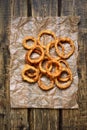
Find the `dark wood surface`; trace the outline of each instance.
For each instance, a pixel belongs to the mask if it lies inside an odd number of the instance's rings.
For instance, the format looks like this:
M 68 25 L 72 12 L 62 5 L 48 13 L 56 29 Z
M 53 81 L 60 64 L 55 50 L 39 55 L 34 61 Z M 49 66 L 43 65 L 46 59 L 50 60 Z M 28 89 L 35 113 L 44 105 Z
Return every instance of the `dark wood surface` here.
M 63 110 L 62 113 L 62 129 L 65 130 L 87 130 L 87 77 L 86 79 L 87 73 L 87 57 L 86 59 L 87 53 L 87 42 L 86 44 L 87 36 L 87 0 L 75 0 L 77 1 L 71 0 L 62 0 L 62 8 L 61 15 L 79 15 L 81 17 L 79 27 L 79 34 L 78 38 L 79 48 L 78 65 L 79 84 L 78 99 L 79 109 L 77 110 Z
M 10 93 L 9 88 L 9 64 L 10 58 L 8 46 L 9 44 L 9 37 L 10 21 L 11 16 L 10 14 L 11 10 L 10 12 L 10 5 L 9 7 L 10 3 L 9 0 L 0 0 L 0 130 L 4 130 L 5 129 L 9 130 L 10 128 L 10 120 L 9 122 L 10 117 L 9 116 L 10 108 L 9 101 L 10 103 L 9 96 L 9 91 Z
M 36 0 L 0 0 L 0 130 L 52 130 L 87 130 L 87 77 L 86 79 L 87 73 L 87 57 L 86 59 L 87 51 L 87 43 L 86 45 L 87 39 L 87 0 Z M 14 17 L 25 16 L 43 16 L 41 17 L 50 16 L 64 16 L 71 15 L 79 15 L 81 18 L 79 26 L 79 34 L 78 39 L 79 47 L 78 66 L 79 84 L 78 99 L 79 109 L 77 110 L 65 110 L 39 109 L 10 109 L 9 96 L 9 66 L 10 56 L 8 47 L 9 43 L 9 37 L 10 27 L 11 17 L 16 16 Z

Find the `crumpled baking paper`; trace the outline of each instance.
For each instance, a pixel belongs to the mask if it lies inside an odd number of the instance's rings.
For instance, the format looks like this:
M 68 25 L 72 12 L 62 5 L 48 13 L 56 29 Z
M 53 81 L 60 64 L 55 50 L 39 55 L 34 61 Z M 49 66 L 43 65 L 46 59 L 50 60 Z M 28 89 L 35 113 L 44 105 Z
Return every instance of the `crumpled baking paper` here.
M 46 18 L 38 17 L 24 17 L 12 18 L 11 23 L 11 27 L 10 46 L 9 44 L 11 58 L 10 63 L 10 93 L 11 107 L 14 108 L 59 108 L 78 108 L 77 99 L 78 81 L 77 66 L 78 46 L 78 41 L 77 43 L 78 37 L 78 27 L 79 17 L 77 16 L 64 16 L 62 17 L 44 17 Z M 26 35 L 27 36 L 33 36 L 36 38 L 41 30 L 50 30 L 54 32 L 55 32 L 56 36 L 60 37 L 67 37 L 71 38 L 74 42 L 75 46 L 75 50 L 74 54 L 66 61 L 68 62 L 73 74 L 73 81 L 71 85 L 68 89 L 62 90 L 61 90 L 56 87 L 55 86 L 52 90 L 46 91 L 44 91 L 39 88 L 37 83 L 33 84 L 29 84 L 29 83 L 23 81 L 21 76 L 21 72 L 24 66 L 25 62 L 25 58 L 26 50 L 23 48 L 22 43 L 22 42 Z

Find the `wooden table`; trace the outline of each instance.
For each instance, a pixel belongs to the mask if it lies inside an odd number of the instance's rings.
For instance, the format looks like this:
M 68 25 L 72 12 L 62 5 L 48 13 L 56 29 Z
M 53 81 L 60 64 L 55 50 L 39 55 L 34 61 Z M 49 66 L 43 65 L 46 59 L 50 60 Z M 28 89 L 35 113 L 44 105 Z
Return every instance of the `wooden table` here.
M 0 130 L 52 130 L 87 130 L 87 76 L 87 56 L 86 58 L 87 52 L 87 0 L 0 0 Z M 65 110 L 59 109 L 61 110 L 45 109 L 10 109 L 9 86 L 9 64 L 10 60 L 9 47 L 8 49 L 9 43 L 10 28 L 11 18 L 13 16 L 17 17 L 22 16 L 43 16 L 41 17 L 48 16 L 63 16 L 72 15 L 80 15 L 81 17 L 80 23 L 79 26 L 79 42 L 78 40 L 79 46 L 78 66 L 79 84 L 78 99 L 79 109 L 77 110 Z

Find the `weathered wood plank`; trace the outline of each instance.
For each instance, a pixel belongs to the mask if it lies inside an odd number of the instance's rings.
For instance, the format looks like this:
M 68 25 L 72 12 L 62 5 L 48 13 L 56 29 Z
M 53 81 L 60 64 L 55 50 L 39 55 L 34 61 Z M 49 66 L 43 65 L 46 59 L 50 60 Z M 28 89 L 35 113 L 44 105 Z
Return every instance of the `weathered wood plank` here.
M 78 0 L 77 1 L 77 3 L 75 0 L 74 4 L 75 2 L 75 14 L 76 14 L 80 16 L 81 16 L 81 21 L 79 26 L 81 30 L 83 28 L 87 29 L 87 0 L 82 0 L 84 1 Z
M 54 16 L 58 16 L 58 0 L 51 0 L 51 8 L 50 6 L 51 9 L 50 10 L 51 14 L 49 15 Z
M 21 109 L 11 109 L 11 115 L 10 113 L 11 121 L 11 130 L 19 130 L 28 129 L 29 125 L 28 127 L 28 109 L 23 109 L 19 108 Z M 21 17 L 19 16 L 27 17 L 28 13 L 27 15 L 28 10 L 27 6 L 28 8 L 28 1 L 26 0 L 12 0 L 11 3 L 11 16 L 14 17 Z
M 23 130 L 25 128 L 26 130 L 29 126 L 28 125 L 28 114 L 27 109 L 12 109 L 10 114 L 11 116 L 10 115 L 11 119 L 11 130 Z
M 56 0 L 52 1 L 54 0 L 47 0 L 49 1 L 45 0 L 32 0 L 31 4 L 32 12 L 32 16 L 39 16 L 43 17 L 48 16 L 58 16 L 58 1 Z
M 27 5 L 27 0 L 11 0 L 11 16 L 19 17 L 20 16 L 27 16 L 27 8 L 28 10 Z
M 9 79 L 8 69 L 9 71 L 8 67 L 9 61 L 9 55 L 10 57 L 8 48 L 9 42 L 9 34 L 10 28 L 9 30 L 10 22 L 10 1 L 8 0 L 1 0 L 0 3 L 0 129 L 3 130 L 9 130 L 10 128 L 10 121 L 9 119 L 10 115 L 9 117 L 10 112 L 9 109 L 10 111 L 9 94 L 9 85 L 7 83 L 7 79 L 8 81 L 9 83 L 8 77 Z
M 62 0 L 62 10 L 61 15 L 80 15 L 81 17 L 81 18 L 79 26 L 79 35 L 78 39 L 79 47 L 78 66 L 79 85 L 78 97 L 79 109 L 77 110 L 63 110 L 62 113 L 62 129 L 65 130 L 86 130 L 87 128 L 87 86 L 86 88 L 87 84 L 86 76 L 87 74 L 87 60 L 86 56 L 87 52 L 87 47 L 86 43 L 87 35 L 87 0 L 82 0 L 84 1 L 79 0 L 75 1 L 76 0 Z
M 27 0 L 27 6 L 28 6 L 27 10 L 27 14 L 28 18 L 30 16 L 32 16 L 32 9 L 31 4 L 31 0 Z
M 4 93 L 5 95 L 4 90 L 4 79 L 3 81 L 4 77 L 4 59 L 3 61 L 4 57 L 3 54 L 3 50 L 4 49 L 0 48 L 0 115 L 2 113 L 3 115 L 4 110 L 2 102 L 3 98 L 5 98 L 4 95 L 5 97 Z M 1 41 L 0 44 L 1 46 Z
M 30 130 L 58 130 L 59 128 L 59 112 L 58 110 L 44 109 L 31 109 L 30 112 L 29 120 L 30 124 L 29 126 Z M 41 16 L 43 17 L 48 16 L 57 16 L 58 14 L 58 2 L 57 0 L 51 1 L 53 0 L 32 0 L 31 4 L 32 10 L 32 14 L 33 18 L 35 16 Z
M 29 119 L 30 125 L 29 124 L 30 128 L 29 126 L 30 130 L 58 130 L 59 126 L 58 123 L 59 125 L 59 117 L 58 110 L 46 109 L 31 109 L 30 112 L 30 117 Z
M 0 115 L 0 128 L 1 130 L 5 130 L 4 120 L 4 116 L 2 115 Z

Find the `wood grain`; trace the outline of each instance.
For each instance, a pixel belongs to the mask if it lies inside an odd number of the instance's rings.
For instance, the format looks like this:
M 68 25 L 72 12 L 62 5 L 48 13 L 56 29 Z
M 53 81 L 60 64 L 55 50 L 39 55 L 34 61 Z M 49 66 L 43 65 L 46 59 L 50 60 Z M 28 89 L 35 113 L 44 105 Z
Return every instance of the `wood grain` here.
M 1 0 L 0 3 L 0 130 L 5 130 L 3 129 L 9 130 L 10 128 L 10 119 L 9 121 L 10 117 L 9 115 L 10 113 L 10 107 L 9 92 L 10 92 L 9 89 L 9 79 L 8 81 L 9 77 L 9 70 L 8 66 L 10 57 L 8 48 L 9 42 L 9 31 L 10 27 L 9 29 L 10 23 L 10 4 L 9 0 Z
M 3 130 L 5 129 L 4 122 L 4 116 L 2 115 L 0 115 L 0 129 Z
M 28 10 L 27 5 L 27 0 L 11 0 L 11 16 L 14 17 L 12 16 L 16 17 L 27 16 L 27 8 Z
M 87 74 L 87 57 L 86 59 L 87 49 L 86 41 L 87 37 L 87 14 L 86 16 L 87 12 L 87 2 L 86 0 L 80 1 L 82 0 L 73 1 L 75 0 L 62 0 L 62 10 L 61 15 L 80 15 L 81 18 L 79 26 L 79 34 L 78 38 L 79 48 L 78 65 L 78 70 L 79 82 L 78 99 L 79 109 L 77 110 L 63 110 L 62 113 L 62 129 L 65 130 L 86 130 L 87 128 L 87 86 L 86 88 L 87 84 L 86 76 Z
M 10 118 L 11 116 L 11 130 L 21 130 L 28 129 L 29 128 L 28 117 L 28 109 L 23 109 L 19 108 L 21 109 L 11 109 Z M 22 17 L 20 16 L 25 17 L 27 17 L 28 13 L 27 15 L 28 11 L 28 1 L 26 0 L 12 0 L 11 3 L 11 17 Z
M 20 130 L 27 129 L 29 127 L 28 118 L 28 114 L 27 109 L 12 109 L 10 114 L 11 122 L 11 130 Z
M 54 0 L 47 0 L 49 1 L 45 0 L 32 0 L 31 4 L 32 12 L 32 16 L 39 16 L 43 17 L 48 16 L 58 16 L 58 1 L 56 0 L 52 1 Z
M 58 110 L 44 109 L 31 109 L 30 112 L 30 121 L 29 119 L 30 125 L 30 130 L 46 130 L 44 129 L 49 130 L 58 130 L 58 126 L 59 128 L 58 123 L 59 123 L 58 120 L 59 122 L 59 117 Z

